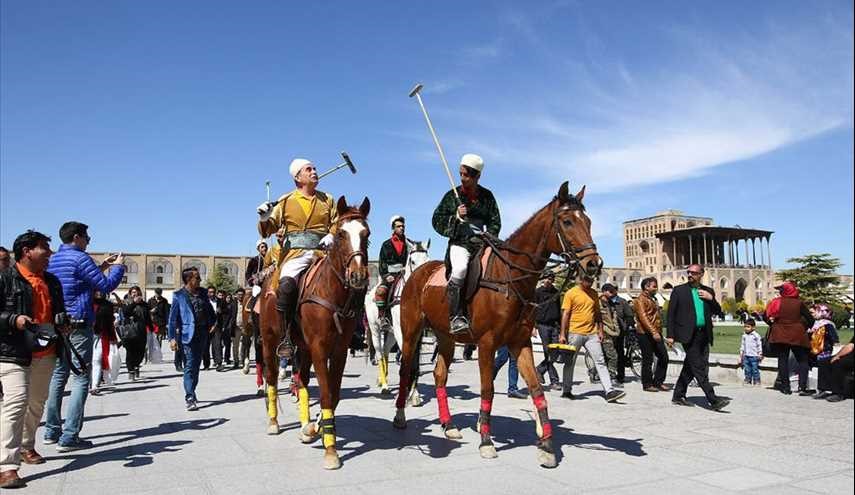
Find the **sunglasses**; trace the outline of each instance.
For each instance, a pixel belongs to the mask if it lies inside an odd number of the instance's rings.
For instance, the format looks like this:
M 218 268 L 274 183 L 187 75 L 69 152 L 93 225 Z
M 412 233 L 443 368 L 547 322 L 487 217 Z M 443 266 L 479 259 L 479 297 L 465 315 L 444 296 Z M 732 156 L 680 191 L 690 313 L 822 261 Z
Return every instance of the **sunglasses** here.
M 703 273 L 704 272 L 692 271 L 688 271 L 686 272 L 690 275 L 702 275 Z

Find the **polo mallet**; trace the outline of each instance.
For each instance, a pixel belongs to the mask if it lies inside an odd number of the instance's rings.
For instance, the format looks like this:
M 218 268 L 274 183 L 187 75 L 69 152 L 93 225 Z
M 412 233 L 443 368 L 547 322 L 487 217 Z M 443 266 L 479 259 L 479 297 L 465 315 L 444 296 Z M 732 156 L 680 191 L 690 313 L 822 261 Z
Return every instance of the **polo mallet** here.
M 346 152 L 341 152 L 341 155 L 344 161 L 330 170 L 323 173 L 318 176 L 319 180 L 324 177 L 331 174 L 344 167 L 348 167 L 352 174 L 356 174 L 357 170 L 355 166 Z
M 267 199 L 268 204 L 270 201 L 270 185 L 271 183 L 268 179 L 265 183 Z
M 416 98 L 424 116 L 427 124 L 436 146 L 443 164 L 447 173 L 451 186 L 451 187 L 459 205 L 461 203 L 458 191 L 443 151 L 431 122 L 420 94 L 423 84 L 419 83 L 410 91 L 409 96 Z

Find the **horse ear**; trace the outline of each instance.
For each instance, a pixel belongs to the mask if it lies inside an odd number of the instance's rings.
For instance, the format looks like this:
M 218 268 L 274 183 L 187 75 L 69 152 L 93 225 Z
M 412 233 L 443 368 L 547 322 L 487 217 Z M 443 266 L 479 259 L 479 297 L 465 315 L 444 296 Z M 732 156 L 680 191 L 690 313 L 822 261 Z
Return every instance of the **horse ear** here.
M 337 212 L 339 216 L 343 215 L 349 209 L 347 203 L 346 199 L 344 195 L 342 195 L 338 200 L 336 207 L 337 207 Z
M 360 204 L 359 210 L 363 218 L 367 218 L 368 215 L 370 211 L 370 200 L 366 197 L 365 196 L 361 205 Z
M 576 195 L 576 199 L 581 203 L 583 199 L 585 193 L 586 187 L 584 184 L 581 189 Z
M 559 203 L 566 203 L 569 199 L 569 195 L 568 191 L 569 187 L 569 182 L 565 180 L 562 184 L 559 189 L 558 195 Z

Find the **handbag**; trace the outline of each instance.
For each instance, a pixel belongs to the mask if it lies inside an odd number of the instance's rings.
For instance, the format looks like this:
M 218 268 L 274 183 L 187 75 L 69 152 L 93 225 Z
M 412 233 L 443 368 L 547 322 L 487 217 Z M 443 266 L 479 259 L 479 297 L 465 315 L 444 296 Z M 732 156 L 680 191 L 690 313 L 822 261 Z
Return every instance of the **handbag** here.
M 111 378 L 111 382 L 114 383 L 116 382 L 119 376 L 122 363 L 122 360 L 117 346 L 115 342 L 110 342 L 109 349 L 109 354 L 108 358 L 109 362 L 109 373 Z

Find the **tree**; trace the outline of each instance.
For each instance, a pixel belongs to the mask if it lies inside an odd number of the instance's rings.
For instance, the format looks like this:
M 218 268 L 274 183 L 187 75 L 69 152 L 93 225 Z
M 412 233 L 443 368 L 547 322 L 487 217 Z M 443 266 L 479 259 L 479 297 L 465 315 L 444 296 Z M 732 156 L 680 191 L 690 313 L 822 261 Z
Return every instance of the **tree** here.
M 759 300 L 753 304 L 748 308 L 749 312 L 753 314 L 754 313 L 762 314 L 765 310 L 765 305 L 763 301 Z
M 796 268 L 781 270 L 777 272 L 777 277 L 781 280 L 787 280 L 795 282 L 799 289 L 801 298 L 808 303 L 831 303 L 842 302 L 843 291 L 839 286 L 839 277 L 836 272 L 842 264 L 839 259 L 827 253 L 820 254 L 809 254 L 804 256 L 787 259 L 788 263 L 798 264 Z
M 227 293 L 233 293 L 239 287 L 233 277 L 229 275 L 227 268 L 224 264 L 217 264 L 211 277 L 208 278 L 207 283 L 207 287 L 213 287 L 217 290 L 222 290 Z
M 735 316 L 738 308 L 738 303 L 736 299 L 731 297 L 727 297 L 722 300 L 721 304 L 722 312 L 726 314 L 731 314 L 729 315 Z

